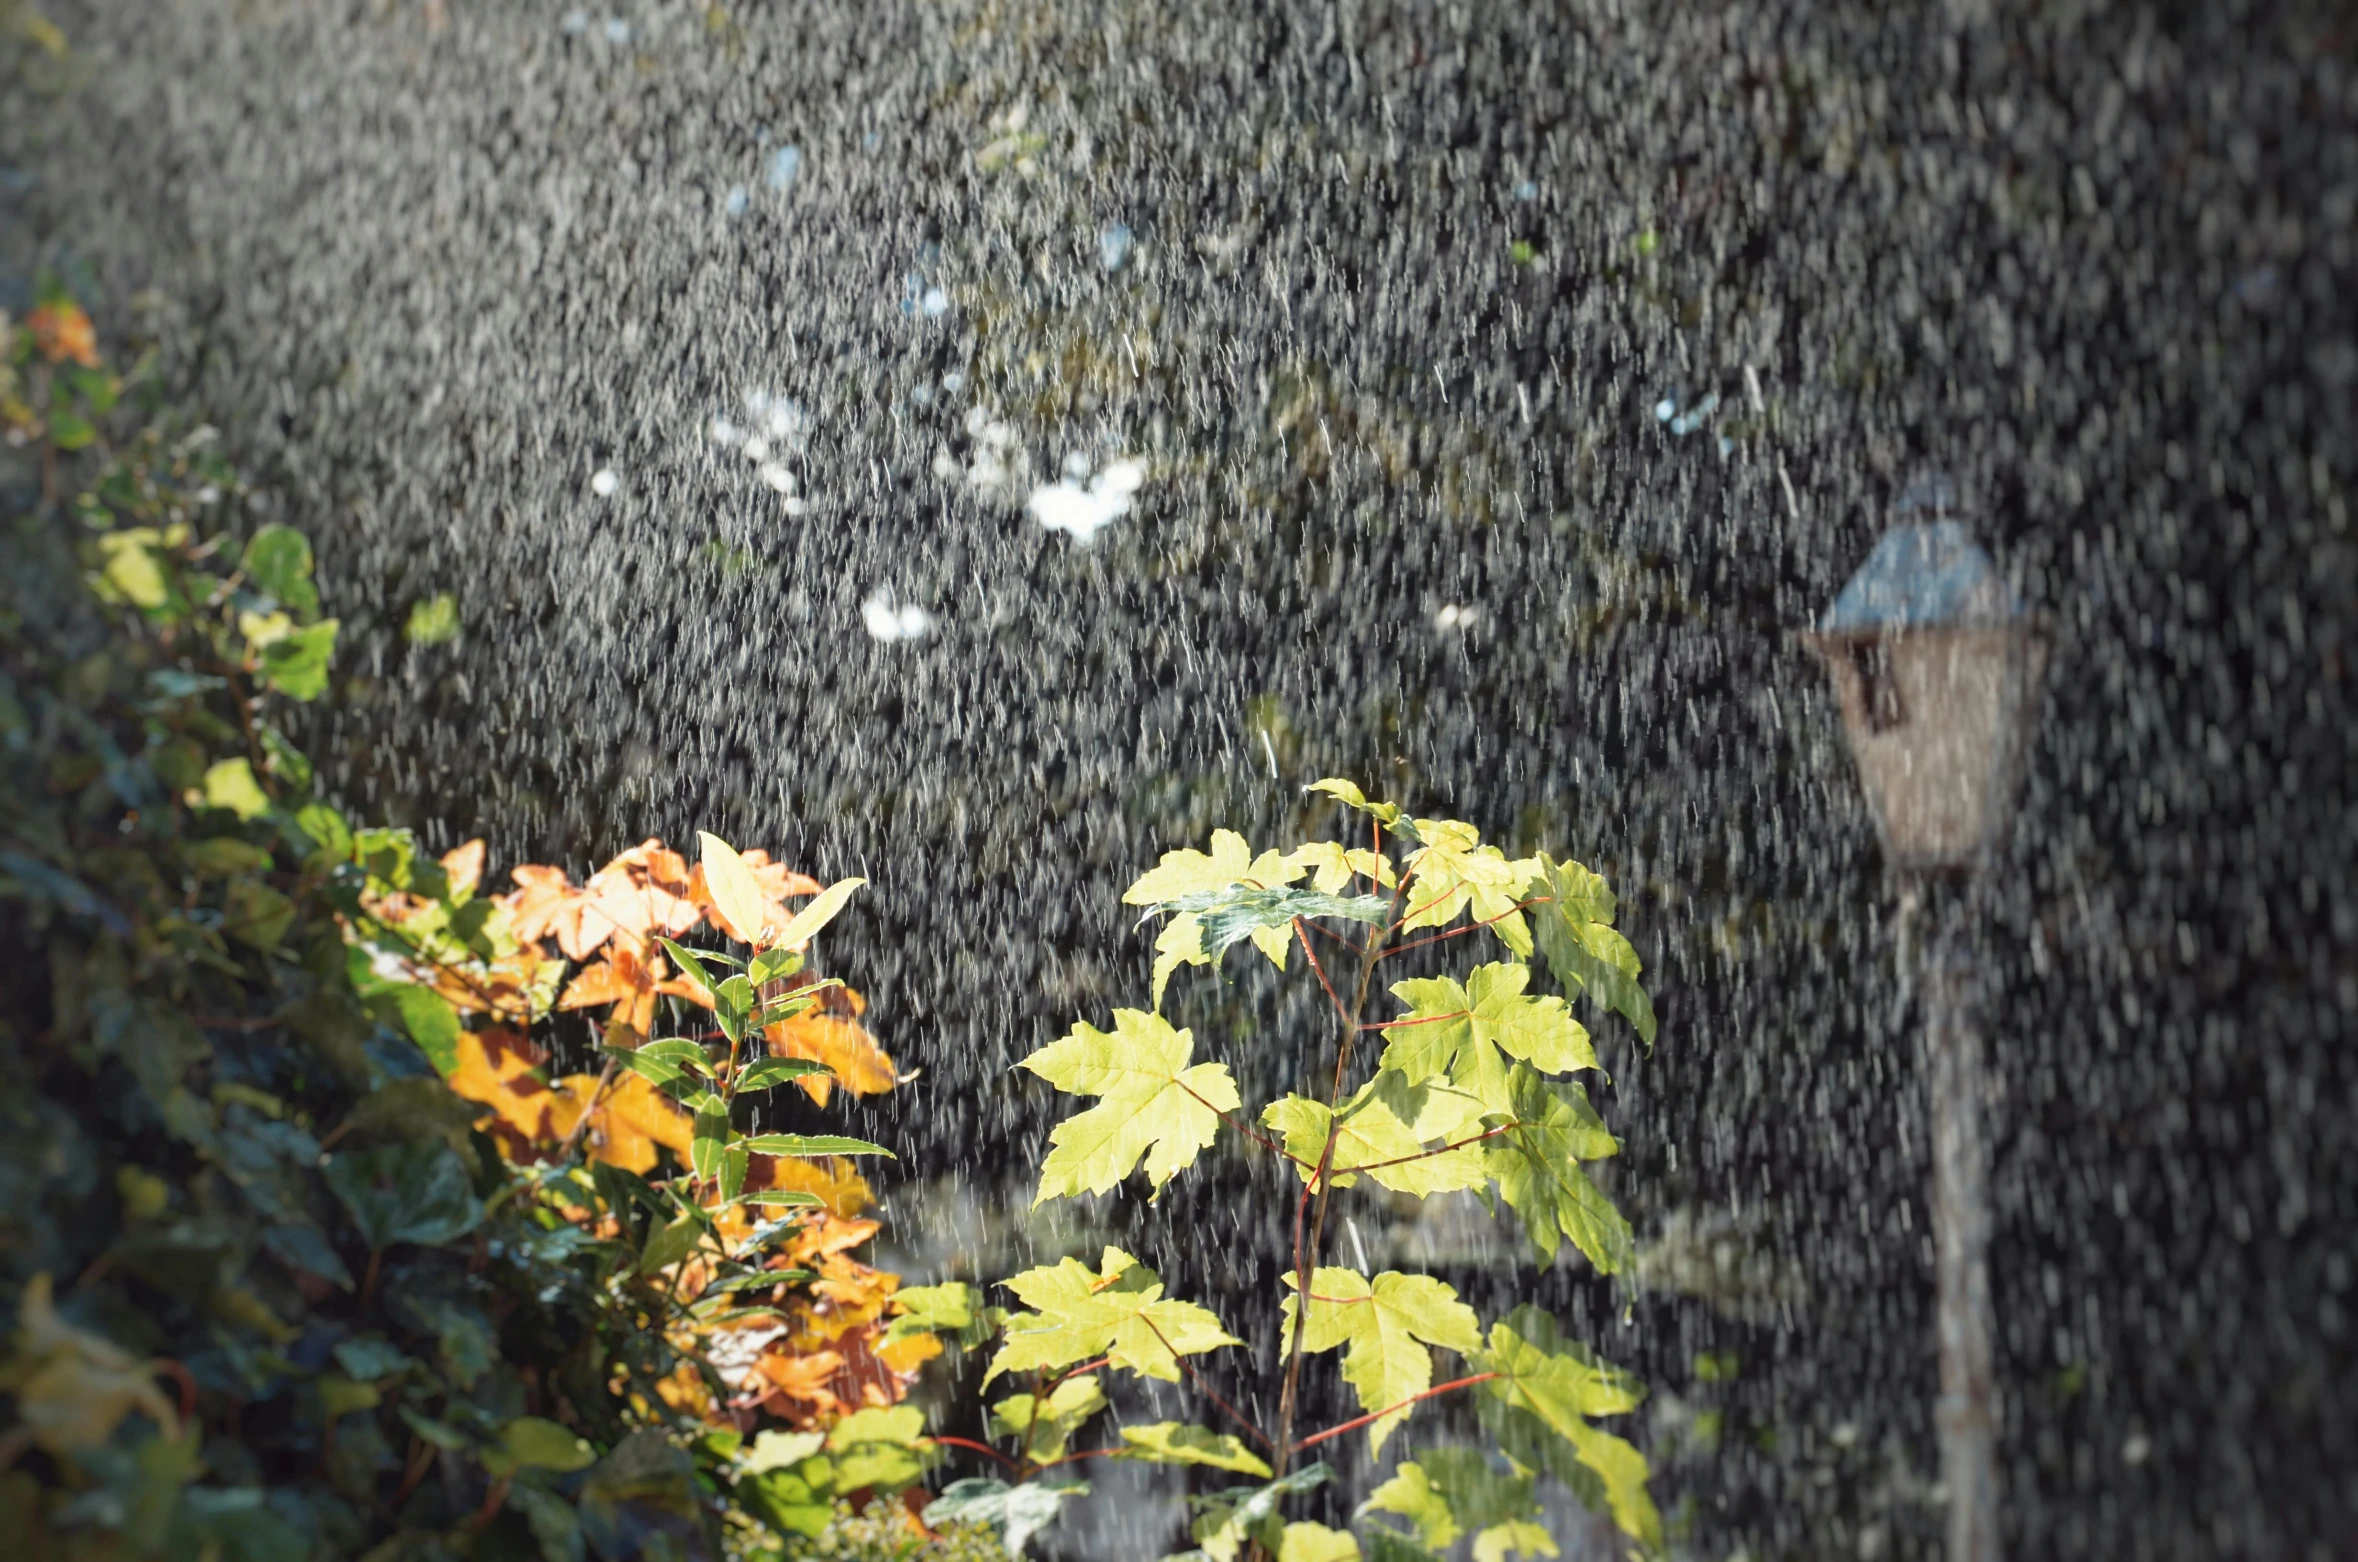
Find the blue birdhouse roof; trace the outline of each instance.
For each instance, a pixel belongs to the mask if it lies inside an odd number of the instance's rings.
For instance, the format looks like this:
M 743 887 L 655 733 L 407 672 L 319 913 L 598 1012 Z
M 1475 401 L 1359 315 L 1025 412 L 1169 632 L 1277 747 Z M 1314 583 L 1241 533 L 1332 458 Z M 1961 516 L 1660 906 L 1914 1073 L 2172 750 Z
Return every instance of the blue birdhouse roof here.
M 1900 524 L 1887 532 L 1820 622 L 1824 631 L 1865 631 L 1885 628 L 2001 622 L 2023 616 L 2024 605 L 1962 523 L 1950 519 Z

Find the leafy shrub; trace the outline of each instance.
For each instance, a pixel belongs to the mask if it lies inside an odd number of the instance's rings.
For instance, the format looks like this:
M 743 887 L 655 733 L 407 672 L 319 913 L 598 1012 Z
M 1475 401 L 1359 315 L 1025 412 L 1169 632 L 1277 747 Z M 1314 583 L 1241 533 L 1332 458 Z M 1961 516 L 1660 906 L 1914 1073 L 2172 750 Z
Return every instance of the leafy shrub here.
M 288 1562 L 311 1556 L 631 1561 L 777 1552 L 771 1520 L 820 1530 L 842 1496 L 913 1484 L 930 1456 L 887 1356 L 921 1359 L 932 1343 L 921 1317 L 887 1320 L 897 1282 L 853 1262 L 863 1184 L 822 1155 L 874 1146 L 737 1133 L 728 1099 L 765 1086 L 890 1082 L 844 988 L 793 980 L 801 942 L 850 892 L 841 885 L 799 916 L 769 917 L 776 899 L 818 887 L 708 842 L 700 901 L 657 842 L 625 855 L 579 890 L 539 869 L 511 897 L 480 895 L 481 843 L 435 860 L 399 832 L 356 830 L 315 790 L 284 713 L 325 693 L 335 640 L 300 532 L 253 517 L 206 428 L 114 427 L 156 397 L 106 370 L 86 314 L 51 288 L 23 326 L 0 319 L 7 540 L 0 569 L 0 1314 L 15 1320 L 0 1371 L 0 1523 L 15 1556 Z M 634 937 L 619 901 L 676 880 L 694 916 L 759 938 L 753 975 L 718 975 L 729 956 L 669 946 L 676 974 Z M 562 1007 L 607 1010 L 605 1067 L 593 1078 L 541 1080 L 529 1029 Z M 658 986 L 692 973 L 729 1046 L 644 1045 Z M 802 1376 L 746 1404 L 713 1358 L 756 1324 L 787 1345 L 736 1365 Z M 568 911 L 616 930 L 550 955 Z M 747 1435 L 768 1410 L 808 1429 Z
M 1420 1198 L 1465 1189 L 1512 1208 L 1541 1260 L 1569 1241 L 1604 1275 L 1629 1264 L 1631 1229 L 1583 1168 L 1620 1148 L 1581 1086 L 1552 1077 L 1599 1067 L 1591 1039 L 1567 1000 L 1582 995 L 1652 1038 L 1654 1017 L 1606 880 L 1576 862 L 1507 857 L 1462 821 L 1412 817 L 1343 780 L 1313 786 L 1352 811 L 1368 845 L 1324 841 L 1254 855 L 1241 835 L 1215 831 L 1209 852 L 1171 851 L 1124 898 L 1169 917 L 1157 941 L 1150 1010 L 1115 1009 L 1110 1031 L 1085 1022 L 1020 1065 L 1090 1105 L 1053 1129 L 1037 1200 L 1107 1191 L 1142 1170 L 1158 1192 L 1223 1134 L 1290 1164 L 1302 1189 L 1289 1210 L 1293 1260 L 1268 1308 L 1279 1371 L 1260 1394 L 1221 1393 L 1195 1359 L 1244 1344 L 1209 1309 L 1167 1294 L 1161 1276 L 1112 1246 L 1094 1267 L 1070 1257 L 1006 1281 L 1022 1310 L 987 1309 L 967 1287 L 955 1304 L 1001 1340 L 984 1381 L 1013 1380 L 990 1418 L 998 1448 L 976 1445 L 1003 1473 L 953 1482 L 927 1513 L 934 1522 L 988 1526 L 1014 1551 L 1088 1486 L 1052 1471 L 1097 1455 L 1230 1472 L 1249 1481 L 1192 1498 L 1197 1559 L 1228 1562 L 1244 1553 L 1289 1562 L 1435 1558 L 1469 1535 L 1477 1559 L 1557 1554 L 1535 1494 L 1539 1478 L 1556 1478 L 1649 1553 L 1665 1540 L 1642 1452 L 1596 1422 L 1635 1410 L 1644 1389 L 1526 1304 L 1488 1326 L 1438 1278 L 1321 1263 L 1335 1193 L 1366 1185 Z M 1339 1022 L 1331 1047 L 1302 1059 L 1299 1077 L 1333 1081 L 1321 1096 L 1288 1095 L 1247 1116 L 1227 1063 L 1197 1059 L 1194 1037 L 1157 1013 L 1169 977 L 1246 941 L 1284 971 L 1296 947 Z M 1331 1478 L 1329 1466 L 1300 1458 L 1336 1437 L 1364 1429 L 1373 1454 L 1429 1398 L 1473 1394 L 1487 1444 L 1426 1449 L 1365 1498 L 1360 1535 L 1285 1516 L 1286 1503 Z M 1225 1418 L 1219 1425 L 1131 1424 L 1079 1451 L 1079 1432 L 1110 1406 L 1099 1375 L 1122 1371 L 1189 1386 Z M 1307 1435 L 1295 1434 L 1307 1360 L 1331 1351 L 1365 1414 Z M 1390 981 L 1399 1012 L 1371 1020 L 1382 963 L 1426 949 L 1426 968 L 1467 936 L 1498 944 L 1508 958 Z M 1436 1384 L 1435 1350 L 1462 1356 L 1466 1370 Z M 1536 954 L 1564 996 L 1529 993 Z M 1235 1406 L 1275 1402 L 1266 1423 Z

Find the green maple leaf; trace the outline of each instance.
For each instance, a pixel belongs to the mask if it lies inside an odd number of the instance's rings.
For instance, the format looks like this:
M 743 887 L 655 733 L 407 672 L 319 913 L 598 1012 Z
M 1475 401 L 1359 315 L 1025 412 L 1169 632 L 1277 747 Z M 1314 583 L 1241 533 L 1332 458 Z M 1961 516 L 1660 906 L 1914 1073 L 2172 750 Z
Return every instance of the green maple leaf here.
M 1372 1098 L 1372 1087 L 1343 1112 L 1330 1167 L 1334 1187 L 1352 1187 L 1360 1169 L 1383 1187 L 1416 1195 L 1481 1186 L 1488 1177 L 1482 1158 L 1470 1146 L 1429 1154 L 1421 1136 L 1383 1100 Z M 1323 1152 L 1337 1115 L 1323 1102 L 1290 1095 L 1268 1105 L 1260 1121 L 1283 1134 L 1286 1151 L 1296 1158 L 1296 1172 L 1307 1184 Z
M 1552 1258 L 1560 1237 L 1569 1238 L 1601 1273 L 1612 1274 L 1627 1267 L 1633 1248 L 1633 1233 L 1624 1217 L 1577 1163 L 1616 1155 L 1619 1147 L 1579 1085 L 1553 1086 L 1519 1063 L 1509 1078 L 1507 1109 L 1512 1125 L 1485 1144 L 1485 1163 L 1501 1194 L 1523 1219 L 1527 1234 L 1542 1259 Z
M 1072 1258 L 1022 1273 L 1005 1283 L 1030 1310 L 1006 1319 L 1004 1341 L 986 1373 L 985 1383 L 1008 1371 L 1062 1368 L 1103 1354 L 1110 1366 L 1166 1381 L 1178 1381 L 1177 1357 L 1241 1343 L 1222 1328 L 1216 1316 L 1202 1306 L 1163 1297 L 1160 1278 L 1124 1251 L 1108 1246 L 1095 1273 Z
M 1410 979 L 1393 985 L 1393 994 L 1409 1007 L 1409 1013 L 1386 1025 L 1388 1040 L 1381 1064 L 1415 1086 L 1442 1077 L 1496 1111 L 1508 1110 L 1506 1056 L 1524 1060 L 1546 1073 L 1599 1066 L 1585 1028 L 1574 1020 L 1561 997 L 1528 997 L 1529 967 L 1514 963 L 1490 963 L 1474 969 L 1463 986 L 1451 977 Z
M 1359 784 L 1346 779 L 1325 778 L 1306 786 L 1305 791 L 1333 796 L 1347 806 L 1370 815 L 1387 828 L 1394 827 L 1400 818 L 1401 810 L 1398 804 L 1369 802 Z
M 1423 1466 L 1415 1461 L 1403 1461 L 1391 1477 L 1375 1489 L 1362 1505 L 1360 1512 L 1386 1512 L 1406 1518 L 1415 1526 L 1418 1543 L 1434 1553 L 1445 1552 L 1463 1532 L 1444 1493 L 1432 1482 Z
M 1456 820 L 1411 820 L 1420 848 L 1408 857 L 1410 914 L 1403 924 L 1403 931 L 1448 925 L 1470 907 L 1477 923 L 1485 923 L 1517 955 L 1527 957 L 1532 953 L 1532 934 L 1517 904 L 1523 890 L 1538 870 L 1536 858 L 1510 862 L 1496 846 L 1482 845 L 1475 827 Z
M 1271 1473 L 1270 1467 L 1233 1434 L 1216 1433 L 1207 1428 L 1172 1422 L 1164 1422 L 1122 1429 L 1121 1435 L 1127 1447 L 1113 1456 L 1160 1463 L 1201 1465 L 1267 1478 Z
M 1643 1392 L 1632 1376 L 1595 1360 L 1584 1349 L 1558 1341 L 1553 1317 L 1527 1305 L 1492 1326 L 1489 1348 L 1476 1358 L 1478 1366 L 1499 1375 L 1485 1385 L 1491 1399 L 1505 1412 L 1499 1427 L 1510 1454 L 1529 1454 L 1567 1479 L 1589 1499 L 1602 1498 L 1620 1529 L 1651 1547 L 1661 1546 L 1661 1521 L 1646 1486 L 1651 1470 L 1643 1454 L 1624 1440 L 1589 1423 L 1589 1417 L 1628 1413 L 1641 1403 Z M 1580 1469 L 1573 1471 L 1531 1444 L 1530 1432 L 1540 1429 L 1563 1441 Z
M 1314 1271 L 1304 1349 L 1314 1353 L 1348 1345 L 1342 1372 L 1366 1412 L 1393 1411 L 1370 1425 L 1371 1452 L 1376 1452 L 1409 1411 L 1403 1403 L 1432 1385 L 1430 1344 L 1468 1353 L 1480 1347 L 1479 1320 L 1448 1285 L 1427 1276 L 1385 1272 L 1371 1280 L 1350 1269 L 1323 1267 Z M 1283 1305 L 1289 1338 L 1297 1298 L 1288 1296 Z
M 1022 1441 L 1028 1457 L 1040 1464 L 1055 1460 L 1064 1453 L 1069 1437 L 1083 1422 L 1106 1407 L 1108 1401 L 1095 1374 L 1085 1374 L 1062 1381 L 1044 1401 L 1033 1392 L 1011 1396 L 991 1406 L 991 1431 L 994 1436 Z
M 1585 990 L 1597 1003 L 1628 1018 L 1650 1048 L 1658 1027 L 1650 1001 L 1639 981 L 1642 965 L 1628 940 L 1610 925 L 1616 912 L 1614 896 L 1604 879 L 1576 862 L 1556 864 L 1543 854 L 1534 860 L 1537 868 L 1529 893 L 1549 899 L 1534 908 L 1538 949 L 1555 978 L 1568 992 Z
M 1243 835 L 1221 829 L 1212 833 L 1210 854 L 1184 849 L 1164 853 L 1158 864 L 1124 891 L 1125 904 L 1162 907 L 1186 897 L 1206 896 L 1239 885 L 1256 888 L 1273 888 L 1295 882 L 1307 868 L 1270 849 L 1254 857 Z M 1183 907 L 1157 938 L 1152 1000 L 1157 1008 L 1169 976 L 1181 965 L 1211 964 L 1219 950 L 1207 952 L 1202 945 L 1202 921 Z M 1250 933 L 1254 944 L 1281 969 L 1285 968 L 1291 935 L 1288 929 L 1264 927 Z
M 1053 1197 L 1103 1191 L 1119 1184 L 1144 1158 L 1147 1174 L 1157 1190 L 1215 1140 L 1221 1112 L 1237 1109 L 1241 1099 L 1224 1063 L 1190 1064 L 1192 1035 L 1145 1011 L 1120 1009 L 1111 1034 L 1080 1022 L 1069 1035 L 1031 1054 L 1021 1064 L 1068 1094 L 1101 1097 L 1100 1103 L 1058 1124 L 1051 1134 L 1052 1149 L 1043 1162 L 1035 1206 Z
M 1504 1562 L 1509 1553 L 1527 1557 L 1556 1557 L 1561 1553 L 1552 1535 L 1544 1526 L 1529 1520 L 1509 1520 L 1482 1530 L 1475 1537 L 1471 1550 L 1472 1562 Z
M 1385 890 L 1395 887 L 1398 881 L 1397 871 L 1389 858 L 1369 848 L 1348 848 L 1337 842 L 1314 842 L 1299 846 L 1285 858 L 1288 864 L 1311 870 L 1313 887 L 1325 894 L 1339 894 L 1356 877 L 1365 877 Z

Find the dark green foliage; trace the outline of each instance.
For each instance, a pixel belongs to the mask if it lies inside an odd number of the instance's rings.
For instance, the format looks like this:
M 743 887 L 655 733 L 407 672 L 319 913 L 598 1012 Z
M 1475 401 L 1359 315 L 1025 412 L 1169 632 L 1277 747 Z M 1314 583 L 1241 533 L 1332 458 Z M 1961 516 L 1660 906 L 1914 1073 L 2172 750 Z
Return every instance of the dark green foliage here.
M 0 1314 L 17 1326 L 0 1371 L 0 1532 L 12 1557 L 300 1562 L 309 1557 L 544 1559 L 549 1562 L 718 1557 L 731 1436 L 672 1427 L 652 1383 L 677 1367 L 636 1245 L 596 1240 L 550 1213 L 533 1174 L 506 1166 L 401 1027 L 392 1001 L 355 993 L 337 915 L 352 908 L 355 832 L 310 789 L 311 768 L 283 733 L 287 704 L 327 690 L 336 625 L 321 615 L 308 541 L 280 524 L 240 532 L 236 483 L 203 442 L 143 434 L 110 455 L 101 433 L 83 455 L 49 457 L 64 486 L 90 485 L 69 503 L 38 500 L 25 467 L 0 474 L 7 528 L 0 573 Z

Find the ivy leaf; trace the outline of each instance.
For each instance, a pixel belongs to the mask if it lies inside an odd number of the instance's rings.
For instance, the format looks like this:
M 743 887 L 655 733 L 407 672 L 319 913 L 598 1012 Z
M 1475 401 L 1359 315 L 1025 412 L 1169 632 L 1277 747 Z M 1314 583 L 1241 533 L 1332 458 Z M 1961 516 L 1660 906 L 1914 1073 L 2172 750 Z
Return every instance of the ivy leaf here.
M 1008 1554 L 1020 1557 L 1033 1536 L 1054 1522 L 1066 1501 L 1090 1493 L 1087 1481 L 1037 1481 L 1011 1487 L 996 1478 L 966 1478 L 950 1483 L 924 1510 L 928 1527 L 954 1524 L 986 1526 L 996 1533 Z
M 1053 1197 L 1105 1191 L 1119 1184 L 1144 1159 L 1147 1175 L 1157 1191 L 1215 1140 L 1222 1112 L 1237 1109 L 1241 1099 L 1224 1063 L 1190 1064 L 1192 1035 L 1145 1011 L 1116 1009 L 1110 1034 L 1080 1022 L 1069 1035 L 1029 1055 L 1021 1064 L 1067 1094 L 1100 1097 L 1100 1103 L 1058 1124 L 1051 1134 L 1052 1149 L 1043 1162 L 1035 1206 Z
M 1204 1427 L 1164 1421 L 1146 1426 L 1122 1428 L 1121 1435 L 1127 1446 L 1113 1456 L 1169 1464 L 1195 1465 L 1230 1470 L 1267 1479 L 1271 1468 L 1233 1434 L 1217 1433 Z
M 1370 803 L 1357 783 L 1342 778 L 1325 778 L 1309 785 L 1305 791 L 1330 795 L 1352 808 L 1370 815 L 1387 829 L 1398 824 L 1401 814 L 1400 805 L 1389 803 Z
M 1543 1526 L 1529 1520 L 1510 1520 L 1484 1529 L 1475 1536 L 1471 1552 L 1473 1562 L 1504 1562 L 1510 1553 L 1526 1557 L 1558 1557 L 1560 1551 L 1551 1533 Z
M 1431 1344 L 1471 1354 L 1482 1346 L 1478 1319 L 1449 1286 L 1431 1277 L 1386 1271 L 1371 1280 L 1350 1269 L 1323 1267 L 1315 1271 L 1303 1347 L 1312 1353 L 1349 1345 L 1342 1372 L 1368 1413 L 1402 1407 L 1370 1425 L 1371 1455 L 1410 1412 L 1402 1402 L 1432 1386 Z M 1289 1334 L 1297 1298 L 1288 1296 L 1282 1305 Z
M 1578 1161 L 1608 1158 L 1619 1148 L 1579 1085 L 1552 1087 L 1520 1063 L 1511 1076 L 1507 1107 L 1514 1124 L 1486 1145 L 1485 1163 L 1502 1196 L 1522 1217 L 1526 1232 L 1542 1260 L 1553 1257 L 1559 1237 L 1569 1237 L 1601 1274 L 1625 1270 L 1633 1252 L 1633 1234 L 1625 1218 L 1579 1166 Z
M 985 1384 L 1006 1371 L 1059 1368 L 1103 1355 L 1112 1367 L 1175 1383 L 1179 1379 L 1177 1357 L 1242 1343 L 1227 1333 L 1213 1313 L 1197 1304 L 1164 1298 L 1160 1278 L 1124 1251 L 1107 1246 L 1095 1273 L 1073 1258 L 1021 1273 L 1005 1283 L 1030 1310 L 1007 1318 L 1003 1343 L 986 1372 Z
M 259 528 L 244 550 L 241 566 L 248 581 L 259 591 L 305 615 L 317 611 L 318 601 L 313 579 L 314 563 L 311 546 L 305 534 L 293 527 L 275 523 Z
M 271 803 L 255 777 L 248 760 L 237 758 L 220 761 L 208 768 L 204 776 L 200 801 L 206 806 L 228 810 L 242 821 L 249 821 L 268 811 Z
M 1627 939 L 1610 925 L 1615 913 L 1614 896 L 1603 878 L 1575 862 L 1555 864 L 1543 854 L 1535 859 L 1538 871 L 1530 893 L 1551 897 L 1548 903 L 1534 907 L 1538 948 L 1558 983 L 1568 991 L 1584 990 L 1599 1004 L 1628 1018 L 1650 1048 L 1658 1028 L 1650 1001 L 1639 981 L 1642 965 Z
M 1016 1394 L 991 1405 L 991 1435 L 1024 1442 L 1029 1459 L 1045 1464 L 1062 1456 L 1071 1435 L 1090 1417 L 1107 1407 L 1108 1401 L 1095 1374 L 1085 1374 L 1062 1381 L 1044 1401 L 1035 1393 Z
M 898 1159 L 891 1151 L 868 1141 L 838 1136 L 813 1136 L 773 1133 L 748 1137 L 742 1142 L 750 1153 L 780 1156 L 877 1155 Z
M 324 692 L 340 621 L 331 618 L 291 631 L 261 647 L 261 672 L 264 681 L 272 688 L 298 701 L 310 701 Z
M 1508 1111 L 1506 1054 L 1548 1073 L 1599 1066 L 1588 1036 L 1560 997 L 1528 997 L 1529 967 L 1515 963 L 1492 963 L 1475 968 L 1462 986 L 1452 977 L 1410 979 L 1393 985 L 1393 994 L 1410 1007 L 1408 1014 L 1386 1025 L 1388 1040 L 1381 1066 L 1416 1085 L 1444 1077 L 1494 1111 Z
M 487 1471 L 496 1478 L 506 1478 L 525 1467 L 566 1474 L 589 1467 L 599 1457 L 589 1444 L 570 1429 L 540 1417 L 520 1416 L 504 1424 L 494 1442 L 479 1453 Z
M 1385 1102 L 1372 1099 L 1363 1090 L 1361 1099 L 1345 1109 L 1331 1164 L 1333 1186 L 1352 1187 L 1360 1170 L 1386 1189 L 1419 1195 L 1480 1186 L 1488 1179 L 1481 1157 L 1470 1146 L 1428 1155 L 1420 1137 Z M 1296 1172 L 1307 1184 L 1322 1152 L 1336 1115 L 1324 1102 L 1290 1095 L 1268 1105 L 1260 1116 L 1263 1124 L 1281 1132 L 1287 1152 L 1296 1158 Z
M 432 1246 L 447 1242 L 473 1229 L 483 1217 L 483 1207 L 475 1196 L 465 1164 L 447 1144 L 427 1142 L 340 1153 L 328 1160 L 323 1174 L 327 1184 L 345 1206 L 364 1241 L 375 1251 L 403 1242 Z
M 1409 915 L 1403 924 L 1403 930 L 1447 926 L 1470 907 L 1477 923 L 1485 923 L 1516 955 L 1528 957 L 1532 951 L 1531 933 L 1517 902 L 1525 885 L 1537 870 L 1535 860 L 1509 862 L 1496 846 L 1481 845 L 1477 830 L 1461 821 L 1418 819 L 1411 821 L 1421 846 L 1407 858 Z

